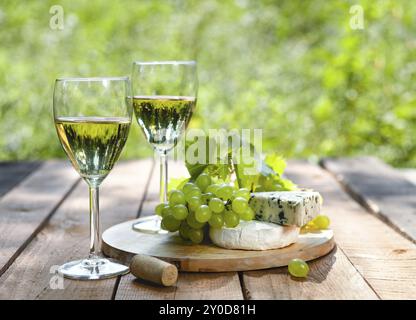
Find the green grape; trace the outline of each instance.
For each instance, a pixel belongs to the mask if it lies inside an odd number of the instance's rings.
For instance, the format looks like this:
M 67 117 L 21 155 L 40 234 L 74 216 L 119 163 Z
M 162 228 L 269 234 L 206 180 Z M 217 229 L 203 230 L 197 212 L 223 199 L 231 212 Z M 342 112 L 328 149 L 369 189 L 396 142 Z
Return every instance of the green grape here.
M 249 190 L 246 188 L 240 188 L 239 190 L 235 191 L 235 197 L 241 197 L 247 200 L 249 200 L 251 195 Z
M 162 225 L 165 230 L 172 232 L 179 230 L 179 228 L 181 223 L 182 222 L 176 219 L 175 219 L 173 215 L 169 215 L 165 217 L 164 217 L 162 221 Z
M 222 186 L 217 190 L 216 195 L 220 198 L 224 200 L 227 200 L 231 198 L 233 194 L 234 189 L 232 186 L 228 185 L 223 185 L 225 186 Z
M 232 202 L 232 210 L 239 214 L 243 214 L 247 209 L 248 208 L 248 204 L 247 200 L 241 197 L 236 197 Z
M 173 215 L 174 218 L 178 220 L 182 220 L 186 219 L 186 218 L 188 214 L 188 210 L 186 206 L 181 204 L 177 204 L 179 205 L 175 205 L 172 209 Z
M 211 211 L 207 205 L 202 205 L 196 210 L 195 214 L 195 218 L 198 222 L 203 223 L 207 222 L 210 219 L 211 215 Z
M 155 213 L 160 216 L 162 216 L 162 211 L 165 207 L 170 206 L 166 203 L 162 203 L 158 204 L 155 208 Z
M 188 199 L 188 206 L 192 211 L 196 211 L 202 203 L 202 201 L 200 197 L 195 196 Z
M 215 197 L 213 193 L 205 193 L 203 194 L 202 194 L 201 198 L 203 203 L 206 204 L 208 204 L 211 199 Z
M 301 227 L 301 232 L 303 233 L 312 232 L 318 230 L 319 230 L 317 226 L 313 223 L 313 219 L 312 221 L 310 221 Z
M 323 215 L 317 215 L 312 221 L 314 226 L 315 226 L 319 229 L 326 229 L 328 228 L 330 224 L 330 220 L 327 216 Z
M 211 177 L 208 175 L 204 173 L 201 173 L 197 178 L 195 182 L 198 187 L 199 187 L 202 192 L 205 192 L 206 188 L 211 184 Z
M 304 261 L 300 259 L 293 259 L 289 262 L 288 266 L 288 270 L 291 275 L 295 277 L 307 277 L 309 270 L 308 264 Z
M 221 213 L 225 208 L 224 204 L 222 200 L 218 198 L 212 198 L 209 202 L 209 206 L 210 210 L 214 212 L 215 213 Z
M 202 242 L 204 237 L 204 233 L 202 229 L 191 229 L 188 234 L 190 239 L 194 244 L 198 244 Z
M 224 222 L 224 220 L 223 215 L 219 214 L 213 214 L 209 220 L 208 222 L 211 227 L 216 228 L 221 228 L 223 226 Z
M 169 215 L 173 215 L 173 213 L 172 208 L 168 205 L 169 206 L 165 206 L 162 210 L 161 214 L 162 218 L 163 218 Z
M 186 201 L 190 201 L 188 200 L 192 197 L 201 197 L 202 194 L 199 188 L 197 187 L 195 187 L 188 191 L 186 195 L 185 196 Z
M 233 192 L 230 198 L 229 197 L 229 201 L 230 199 L 231 201 L 237 197 L 236 192 L 236 190 L 233 190 Z
M 239 216 L 242 220 L 249 221 L 253 220 L 255 216 L 255 214 L 252 208 L 251 207 L 247 207 L 247 208 L 243 213 L 239 214 Z
M 187 224 L 192 228 L 195 229 L 199 229 L 203 227 L 204 223 L 201 223 L 196 220 L 195 215 L 194 213 L 189 213 L 187 218 L 186 219 Z
M 182 221 L 179 229 L 179 233 L 182 239 L 183 238 L 185 240 L 189 240 L 189 232 L 191 229 L 191 228 L 187 223 L 186 221 Z
M 191 182 L 187 182 L 182 188 L 183 193 L 185 194 L 193 188 L 197 187 L 196 186 L 195 184 Z
M 220 187 L 220 185 L 216 184 L 212 184 L 208 186 L 205 191 L 207 193 L 213 193 L 215 195 L 217 191 Z
M 201 191 L 202 194 L 202 192 L 199 187 L 195 184 L 195 185 L 191 187 L 187 190 L 188 194 L 190 191 L 197 190 Z
M 232 228 L 236 227 L 239 223 L 239 216 L 235 213 L 231 211 L 227 211 L 224 215 L 224 220 L 226 227 L 231 228 Z
M 173 206 L 179 204 L 181 204 L 185 205 L 186 204 L 185 197 L 184 193 L 182 191 L 178 190 L 172 190 L 169 197 L 169 204 Z

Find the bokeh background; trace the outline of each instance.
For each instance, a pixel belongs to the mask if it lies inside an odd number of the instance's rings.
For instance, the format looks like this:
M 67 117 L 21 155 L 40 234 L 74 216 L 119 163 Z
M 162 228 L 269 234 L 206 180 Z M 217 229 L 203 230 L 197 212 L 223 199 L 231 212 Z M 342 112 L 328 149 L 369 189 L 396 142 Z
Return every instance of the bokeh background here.
M 198 61 L 200 85 L 198 106 L 190 126 L 206 128 L 263 128 L 264 150 L 277 152 L 286 157 L 301 157 L 315 159 L 324 156 L 367 154 L 378 156 L 396 166 L 416 166 L 416 23 L 416 2 L 405 0 L 306 1 L 302 0 L 221 0 L 192 1 L 178 0 L 102 1 L 94 0 L 12 1 L 0 2 L 0 160 L 37 159 L 64 157 L 55 132 L 52 117 L 52 94 L 54 79 L 61 76 L 129 75 L 133 60 L 151 60 L 194 59 Z M 123 154 L 124 158 L 148 157 L 153 152 L 135 124 Z M 350 6 L 360 4 L 364 10 L 364 30 L 353 30 L 350 26 Z M 52 16 L 49 11 L 52 5 L 61 5 L 64 10 L 64 30 L 51 30 L 49 23 Z

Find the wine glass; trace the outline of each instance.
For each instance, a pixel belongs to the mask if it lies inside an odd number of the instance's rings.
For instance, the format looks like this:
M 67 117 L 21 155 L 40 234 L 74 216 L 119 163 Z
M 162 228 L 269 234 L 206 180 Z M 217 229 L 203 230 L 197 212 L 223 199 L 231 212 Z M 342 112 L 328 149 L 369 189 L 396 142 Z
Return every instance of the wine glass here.
M 89 186 L 90 208 L 90 252 L 88 258 L 66 263 L 59 267 L 58 272 L 68 278 L 82 280 L 102 279 L 124 274 L 129 271 L 128 267 L 113 260 L 104 258 L 100 252 L 101 238 L 99 216 L 99 186 L 112 169 L 118 159 L 127 139 L 131 123 L 132 112 L 129 77 L 101 77 L 99 78 L 61 78 L 56 80 L 53 99 L 53 108 L 55 125 L 57 133 L 63 148 L 76 170 Z
M 133 109 L 139 124 L 148 142 L 152 145 L 160 160 L 160 202 L 167 202 L 168 167 L 167 162 L 167 156 L 169 151 L 174 148 L 178 140 L 187 127 L 196 105 L 198 85 L 197 74 L 197 65 L 195 61 L 163 61 L 159 62 L 133 62 L 132 76 Z M 149 220 L 138 222 L 132 227 L 136 230 L 153 233 L 165 233 L 160 227 L 160 216 L 155 216 Z

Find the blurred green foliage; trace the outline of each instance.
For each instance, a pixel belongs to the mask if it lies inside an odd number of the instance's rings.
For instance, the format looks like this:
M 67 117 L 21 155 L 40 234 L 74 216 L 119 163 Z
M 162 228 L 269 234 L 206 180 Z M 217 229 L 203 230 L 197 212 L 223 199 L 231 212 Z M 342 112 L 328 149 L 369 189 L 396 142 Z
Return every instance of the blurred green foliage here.
M 274 1 L 270 0 L 176 1 L 161 0 L 149 1 L 54 0 L 50 1 L 1 1 L 0 10 L 0 160 L 63 157 L 53 125 L 51 108 L 54 79 L 61 76 L 129 75 L 133 60 L 149 60 L 196 59 L 199 64 L 200 87 L 198 105 L 190 126 L 206 128 L 263 128 L 264 150 L 276 151 L 286 157 L 312 157 L 363 154 L 376 155 L 395 165 L 416 166 L 416 91 L 414 82 L 416 73 L 416 2 L 405 0 L 308 1 L 298 0 Z M 124 153 L 127 158 L 149 156 L 152 152 L 135 124 Z M 365 19 L 364 30 L 352 30 L 349 23 L 351 16 L 349 10 L 352 4 L 362 4 Z M 51 6 L 57 4 L 64 8 L 64 30 L 52 30 L 49 25 Z

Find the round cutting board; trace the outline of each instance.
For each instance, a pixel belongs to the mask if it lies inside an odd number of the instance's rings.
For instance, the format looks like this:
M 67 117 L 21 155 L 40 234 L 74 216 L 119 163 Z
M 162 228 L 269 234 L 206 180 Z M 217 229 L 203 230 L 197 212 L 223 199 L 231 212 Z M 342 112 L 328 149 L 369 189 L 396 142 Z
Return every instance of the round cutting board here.
M 102 236 L 102 250 L 105 255 L 119 260 L 127 264 L 135 254 L 143 254 L 153 256 L 175 264 L 180 271 L 199 272 L 209 272 L 242 271 L 264 269 L 289 265 L 289 261 L 295 258 L 299 258 L 308 261 L 325 255 L 331 251 L 335 244 L 332 230 L 323 230 L 311 233 L 300 234 L 298 242 L 284 248 L 260 251 L 223 249 L 211 243 L 206 243 L 195 245 L 182 240 L 177 233 L 157 234 L 151 234 L 133 230 L 132 225 L 136 222 L 153 218 L 148 217 L 129 221 L 114 226 L 106 230 Z

